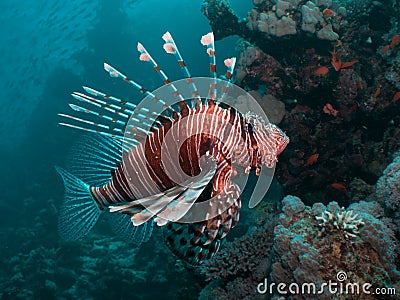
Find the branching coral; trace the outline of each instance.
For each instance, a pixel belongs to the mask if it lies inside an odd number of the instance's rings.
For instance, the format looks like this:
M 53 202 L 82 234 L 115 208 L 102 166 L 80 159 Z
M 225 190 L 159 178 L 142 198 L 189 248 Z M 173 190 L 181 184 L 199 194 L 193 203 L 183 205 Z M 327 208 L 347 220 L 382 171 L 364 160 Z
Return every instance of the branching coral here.
M 365 224 L 357 214 L 353 214 L 353 211 L 346 211 L 343 206 L 340 210 L 335 213 L 331 213 L 330 211 L 326 210 L 319 216 L 315 216 L 316 220 L 320 221 L 319 225 L 322 229 L 321 233 L 327 231 L 332 230 L 332 227 L 337 228 L 335 229 L 343 230 L 343 233 L 346 238 L 352 238 L 356 237 L 359 233 L 359 227 Z

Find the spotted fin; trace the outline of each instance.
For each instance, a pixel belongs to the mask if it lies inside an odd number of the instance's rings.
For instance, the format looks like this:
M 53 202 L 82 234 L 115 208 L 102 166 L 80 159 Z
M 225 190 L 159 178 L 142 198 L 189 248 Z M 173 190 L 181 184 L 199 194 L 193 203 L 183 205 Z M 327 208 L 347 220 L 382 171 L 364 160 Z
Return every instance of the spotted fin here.
M 217 252 L 222 241 L 230 230 L 236 225 L 239 219 L 239 214 L 241 206 L 240 198 L 230 199 L 237 196 L 236 190 L 238 187 L 232 184 L 226 193 L 221 194 L 218 202 L 223 203 L 227 201 L 232 204 L 229 208 L 218 215 L 208 220 L 195 223 L 183 223 L 171 222 L 166 225 L 163 232 L 165 241 L 167 245 L 175 255 L 193 265 L 200 265 L 204 260 L 209 259 Z M 214 205 L 219 205 L 219 203 L 214 203 Z

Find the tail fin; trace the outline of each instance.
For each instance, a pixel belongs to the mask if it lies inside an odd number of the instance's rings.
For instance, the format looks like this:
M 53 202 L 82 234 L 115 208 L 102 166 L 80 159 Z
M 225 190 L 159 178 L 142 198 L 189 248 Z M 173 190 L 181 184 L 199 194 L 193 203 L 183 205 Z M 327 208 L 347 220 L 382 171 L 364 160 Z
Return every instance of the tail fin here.
M 57 172 L 60 174 L 64 182 L 65 188 L 65 201 L 60 210 L 58 227 L 60 235 L 64 240 L 76 240 L 85 236 L 94 226 L 97 222 L 101 213 L 90 192 L 90 186 L 78 178 L 63 169 L 59 167 L 56 167 Z

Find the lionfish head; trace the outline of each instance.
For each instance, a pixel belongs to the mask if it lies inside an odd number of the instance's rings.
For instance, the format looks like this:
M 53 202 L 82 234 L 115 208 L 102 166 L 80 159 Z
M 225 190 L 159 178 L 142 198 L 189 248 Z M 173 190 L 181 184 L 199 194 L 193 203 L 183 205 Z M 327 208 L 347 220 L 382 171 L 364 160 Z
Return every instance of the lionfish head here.
M 255 169 L 258 176 L 261 166 L 265 164 L 269 168 L 274 167 L 277 161 L 277 157 L 286 147 L 289 142 L 289 138 L 280 128 L 273 124 L 267 123 L 259 116 L 248 112 L 244 117 L 246 127 L 246 131 L 250 134 L 252 145 L 249 150 L 251 158 L 251 164 L 247 169 Z

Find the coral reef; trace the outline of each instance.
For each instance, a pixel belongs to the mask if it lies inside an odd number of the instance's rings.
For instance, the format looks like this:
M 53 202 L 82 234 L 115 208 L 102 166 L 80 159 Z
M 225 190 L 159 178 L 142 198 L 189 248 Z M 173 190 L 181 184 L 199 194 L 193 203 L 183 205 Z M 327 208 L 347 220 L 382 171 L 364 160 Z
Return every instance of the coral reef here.
M 389 164 L 378 181 L 376 187 L 376 194 L 378 201 L 386 207 L 394 211 L 400 211 L 400 152 L 395 158 L 391 164 Z
M 236 35 L 241 37 L 237 47 L 239 55 L 236 83 L 246 89 L 259 91 L 262 97 L 269 94 L 285 104 L 285 115 L 280 125 L 291 138 L 291 143 L 281 157 L 276 174 L 288 194 L 301 196 L 309 204 L 318 201 L 327 203 L 333 198 L 342 206 L 348 206 L 351 201 L 351 184 L 357 178 L 369 185 L 374 185 L 400 145 L 400 122 L 399 59 L 400 47 L 399 6 L 392 1 L 335 1 L 257 0 L 245 19 L 234 18 L 222 21 L 225 25 L 219 27 L 221 37 Z M 204 6 L 210 10 L 220 1 L 205 1 Z M 213 15 L 206 14 L 213 26 Z M 312 163 L 307 162 L 314 157 L 318 158 Z M 235 14 L 233 9 L 229 8 L 230 14 Z
M 259 104 L 263 109 L 267 116 L 269 121 L 274 124 L 279 124 L 284 117 L 286 112 L 285 110 L 285 106 L 284 102 L 280 101 L 273 96 L 269 95 L 261 96 L 260 92 L 254 91 L 250 91 L 249 93 Z M 244 96 L 240 96 L 233 102 L 238 105 L 244 109 L 251 109 L 251 101 L 249 101 L 248 97 Z
M 280 159 L 276 173 L 286 193 L 301 196 L 303 201 L 295 196 L 287 196 L 282 202 L 282 211 L 274 231 L 273 252 L 270 251 L 270 241 L 265 246 L 271 264 L 265 265 L 267 281 L 291 283 L 313 282 L 317 284 L 337 279 L 337 275 L 344 271 L 348 282 L 368 282 L 377 287 L 400 288 L 399 260 L 400 215 L 398 197 L 398 163 L 397 159 L 384 171 L 400 144 L 399 68 L 400 36 L 399 7 L 392 1 L 337 1 L 253 0 L 254 8 L 249 11 L 246 19 L 235 18 L 227 21 L 228 33 L 220 27 L 218 36 L 236 35 L 241 37 L 237 45 L 239 56 L 236 83 L 247 89 L 268 113 L 268 103 L 283 103 L 276 119 L 291 138 L 291 143 Z M 202 292 L 203 299 L 211 299 L 217 295 L 227 299 L 237 296 L 247 299 L 254 299 L 255 278 L 247 275 L 236 265 L 230 265 L 227 254 L 210 263 L 211 274 L 203 271 L 212 282 Z M 232 241 L 226 245 L 227 249 L 241 249 L 239 245 Z M 251 259 L 239 251 L 243 261 L 250 265 Z M 239 240 L 245 244 L 251 235 L 247 234 Z M 293 297 L 293 299 L 307 299 L 306 295 Z M 328 299 L 332 296 L 325 294 L 320 299 Z M 205 1 L 205 5 L 212 6 L 212 1 Z M 224 269 L 229 270 L 229 275 L 222 273 Z M 244 283 L 254 285 L 251 290 Z M 374 185 L 379 178 L 375 193 Z M 236 13 L 229 7 L 231 15 Z M 374 299 L 372 295 L 365 299 Z
M 281 16 L 278 18 L 279 15 L 277 10 L 277 13 L 262 13 L 258 15 L 253 13 L 249 15 L 249 25 L 250 29 L 256 28 L 261 32 L 278 37 L 286 35 L 292 35 L 296 34 L 296 24 L 292 19 L 285 16 Z M 257 20 L 253 20 L 254 16 Z
M 367 183 L 361 179 L 357 178 L 355 178 L 349 185 L 349 194 L 350 200 L 351 198 L 353 202 L 361 201 L 359 200 L 373 201 L 375 198 L 375 186 Z
M 318 286 L 323 282 L 336 279 L 336 275 L 340 272 L 346 272 L 347 282 L 368 282 L 377 287 L 399 287 L 400 273 L 394 268 L 394 250 L 398 246 L 392 230 L 377 218 L 362 210 L 360 205 L 357 210 L 364 223 L 357 234 L 349 238 L 347 231 L 339 226 L 332 226 L 331 230 L 321 233 L 317 217 L 328 212 L 333 215 L 343 213 L 336 202 L 332 202 L 325 206 L 320 203 L 314 204 L 312 208 L 304 205 L 298 197 L 288 196 L 283 199 L 283 211 L 279 218 L 279 224 L 275 227 L 274 250 L 274 260 L 270 277 L 273 282 L 295 282 L 299 284 L 313 282 Z M 331 295 L 325 294 L 319 299 L 330 299 Z M 306 299 L 308 295 L 305 295 L 295 299 Z M 349 209 L 344 213 L 349 215 Z
M 257 286 L 266 280 L 271 284 L 285 283 L 300 286 L 304 283 L 313 283 L 318 289 L 324 282 L 343 282 L 338 276 L 345 276 L 343 283 L 369 283 L 375 288 L 398 289 L 400 285 L 400 274 L 395 263 L 399 259 L 398 242 L 393 231 L 394 225 L 391 219 L 386 217 L 384 210 L 377 201 L 361 201 L 354 203 L 347 209 L 342 208 L 335 202 L 331 202 L 327 205 L 316 203 L 311 207 L 304 204 L 299 197 L 287 196 L 282 201 L 282 210 L 277 220 L 273 216 L 277 214 L 273 211 L 263 222 L 260 228 L 251 230 L 242 237 L 226 243 L 220 253 L 201 267 L 200 271 L 210 283 L 201 291 L 200 299 L 265 299 L 263 295 L 257 292 Z M 310 294 L 294 295 L 287 294 L 285 299 L 309 299 Z M 318 295 L 318 299 L 331 299 L 332 295 L 327 292 Z M 283 295 L 272 289 L 271 299 L 277 299 Z M 347 295 L 342 299 L 352 299 L 353 295 Z M 375 299 L 365 294 L 365 299 Z
M 385 79 L 386 79 L 395 86 L 395 88 L 399 90 L 400 88 L 400 51 L 397 51 L 397 54 L 388 57 L 388 62 L 390 66 L 385 73 Z
M 247 67 L 251 66 L 254 62 L 259 60 L 264 53 L 257 47 L 255 47 L 249 43 L 243 40 L 242 42 L 238 44 L 237 50 L 240 52 L 240 56 L 237 62 L 236 78 L 240 81 L 246 76 L 248 72 L 246 71 Z
M 379 179 L 376 185 L 376 196 L 377 200 L 386 210 L 386 214 L 393 222 L 395 224 L 393 229 L 396 233 L 399 240 L 400 240 L 400 153 L 397 153 L 392 163 L 387 166 L 382 175 Z
M 208 0 L 203 2 L 202 10 L 209 20 L 214 31 L 217 32 L 217 39 L 230 35 L 236 34 L 240 36 L 251 35 L 255 35 L 280 38 L 283 37 L 299 35 L 308 35 L 321 40 L 334 41 L 338 40 L 339 36 L 335 31 L 340 30 L 342 19 L 346 14 L 346 8 L 332 5 L 332 1 L 310 1 L 304 2 L 296 0 L 282 1 L 284 0 L 270 1 L 254 1 L 255 8 L 248 13 L 247 20 L 239 20 L 239 19 L 226 1 L 216 0 L 210 1 Z M 229 20 L 222 21 L 222 16 Z M 244 23 L 249 30 L 243 28 Z M 227 29 L 221 33 L 223 27 Z

